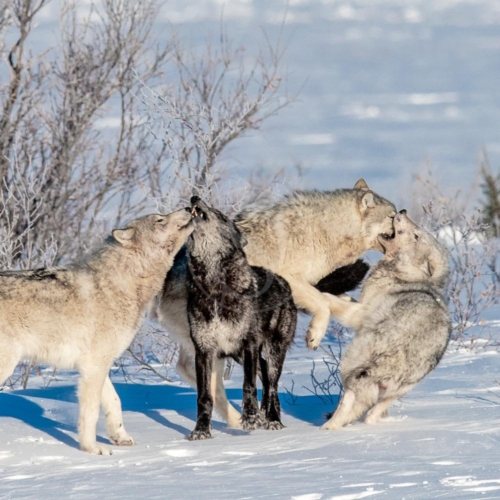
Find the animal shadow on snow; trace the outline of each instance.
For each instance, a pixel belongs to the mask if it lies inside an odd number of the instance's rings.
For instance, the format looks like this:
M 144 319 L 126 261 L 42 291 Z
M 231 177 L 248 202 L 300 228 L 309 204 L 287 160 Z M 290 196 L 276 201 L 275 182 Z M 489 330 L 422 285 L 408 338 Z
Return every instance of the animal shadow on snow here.
M 69 385 L 38 389 L 29 389 L 0 394 L 0 418 L 8 417 L 17 419 L 34 428 L 71 447 L 79 449 L 79 443 L 66 432 L 77 434 L 78 408 L 75 385 Z M 151 385 L 116 383 L 114 385 L 121 399 L 123 411 L 141 413 L 163 426 L 172 429 L 184 437 L 190 429 L 171 421 L 160 411 L 171 410 L 192 421 L 196 421 L 196 392 L 188 387 L 169 385 Z M 316 426 L 324 422 L 324 413 L 331 410 L 331 405 L 324 405 L 315 395 L 295 396 L 293 404 L 286 393 L 281 392 L 279 396 L 284 414 Z M 31 398 L 74 403 L 74 408 L 67 412 L 56 411 L 54 418 Z M 248 435 L 246 431 L 228 428 L 224 422 L 213 421 L 213 429 L 231 435 Z M 227 391 L 229 399 L 239 401 L 243 398 L 241 389 L 229 389 Z M 101 415 L 97 428 L 104 432 L 104 420 Z M 97 441 L 107 443 L 107 439 L 98 436 Z M 325 411 L 318 414 L 318 407 L 324 407 Z M 261 395 L 259 389 L 259 400 Z

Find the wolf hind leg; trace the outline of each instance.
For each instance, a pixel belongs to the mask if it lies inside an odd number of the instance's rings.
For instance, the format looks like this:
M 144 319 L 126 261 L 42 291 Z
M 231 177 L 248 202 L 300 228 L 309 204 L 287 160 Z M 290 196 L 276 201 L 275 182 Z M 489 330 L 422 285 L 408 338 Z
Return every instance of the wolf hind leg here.
M 365 423 L 371 425 L 377 423 L 380 419 L 388 416 L 388 409 L 391 404 L 397 399 L 407 394 L 410 390 L 414 388 L 416 384 L 410 384 L 396 389 L 393 385 L 390 395 L 383 394 L 385 391 L 381 390 L 381 395 L 379 400 L 375 406 L 368 412 L 365 419 Z
M 330 420 L 323 425 L 321 429 L 330 430 L 337 430 L 344 426 L 361 418 L 365 412 L 371 408 L 377 401 L 379 393 L 379 389 L 376 383 L 365 382 L 352 388 L 346 388 L 344 395 Z
M 375 424 L 382 418 L 387 416 L 388 407 L 398 398 L 394 396 L 392 397 L 388 397 L 381 400 L 372 408 L 370 409 L 365 418 L 364 422 L 369 425 Z
M 348 417 L 352 411 L 356 398 L 354 392 L 350 390 L 346 390 L 343 395 L 337 407 L 333 413 L 331 417 L 326 423 L 321 426 L 321 429 L 328 430 L 338 430 L 347 423 Z
M 265 415 L 265 419 L 264 428 L 271 430 L 279 430 L 285 427 L 281 421 L 281 410 L 278 392 L 278 384 L 281 376 L 286 355 L 286 350 L 276 346 L 270 346 L 266 353 L 267 359 L 267 367 L 266 379 L 263 378 L 263 386 L 266 382 L 267 387 L 262 390 L 266 390 Z
M 102 393 L 101 402 L 105 415 L 108 435 L 112 443 L 118 446 L 131 446 L 135 444 L 135 442 L 132 437 L 128 435 L 124 427 L 122 411 L 120 399 L 108 375 L 104 382 Z
M 257 346 L 254 342 L 250 341 L 245 347 L 243 354 L 243 364 L 244 374 L 242 412 L 242 428 L 249 431 L 260 428 L 262 423 L 259 410 L 257 395 L 257 376 L 259 360 L 259 352 Z

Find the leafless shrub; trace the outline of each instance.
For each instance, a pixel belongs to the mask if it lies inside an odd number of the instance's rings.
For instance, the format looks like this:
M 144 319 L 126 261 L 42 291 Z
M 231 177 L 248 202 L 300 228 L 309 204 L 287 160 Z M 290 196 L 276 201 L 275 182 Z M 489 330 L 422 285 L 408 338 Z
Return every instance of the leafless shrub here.
M 152 87 L 137 77 L 142 85 L 137 97 L 142 104 L 148 129 L 168 153 L 168 167 L 156 172 L 151 194 L 171 210 L 194 193 L 198 194 L 214 206 L 229 212 L 238 210 L 243 206 L 269 195 L 269 188 L 262 191 L 255 177 L 232 184 L 226 180 L 229 168 L 221 158 L 223 153 L 234 140 L 249 131 L 259 129 L 263 122 L 294 100 L 283 87 L 286 82 L 282 62 L 286 47 L 283 43 L 281 35 L 274 45 L 265 37 L 265 46 L 251 63 L 244 48 L 239 46 L 234 48 L 223 29 L 219 42 L 215 44 L 209 40 L 202 52 L 186 49 L 177 38 L 172 43 L 172 63 L 171 84 Z M 273 178 L 265 178 L 271 186 L 284 178 L 282 171 Z
M 264 36 L 264 48 L 254 59 L 241 47 L 234 48 L 223 31 L 217 43 L 207 43 L 203 52 L 189 49 L 174 35 L 158 38 L 154 29 L 160 3 L 155 0 L 136 2 L 109 0 L 86 4 L 74 1 L 62 2 L 60 14 L 60 41 L 54 46 L 38 52 L 28 49 L 29 38 L 49 0 L 14 0 L 0 3 L 0 54 L 5 70 L 0 72 L 0 211 L 2 218 L 0 229 L 0 265 L 9 268 L 23 268 L 56 263 L 75 257 L 115 226 L 155 205 L 170 212 L 194 193 L 201 194 L 213 204 L 231 213 L 239 210 L 243 205 L 274 194 L 262 187 L 264 177 L 235 182 L 228 173 L 230 165 L 222 161 L 222 154 L 234 140 L 253 130 L 293 100 L 287 93 L 282 58 L 286 47 L 281 37 L 273 44 Z M 129 353 L 141 369 L 155 370 L 154 362 L 164 366 L 170 363 L 173 351 L 165 335 L 157 331 L 143 331 Z M 277 188 L 286 184 L 286 174 L 280 173 L 265 180 Z
M 150 323 L 146 323 L 141 329 L 126 352 L 116 363 L 117 366 L 126 380 L 134 381 L 141 374 L 147 374 L 156 378 L 168 382 L 172 381 L 171 377 L 171 373 L 177 357 L 179 349 L 177 345 L 171 341 L 166 331 Z
M 318 375 L 315 361 L 310 373 L 311 387 L 302 386 L 303 388 L 320 399 L 325 404 L 332 404 L 341 398 L 343 393 L 343 386 L 340 371 L 340 363 L 342 356 L 342 340 L 337 336 L 338 352 L 334 352 L 332 345 L 329 343 L 327 348 L 320 346 L 326 355 L 323 359 L 324 366 L 326 369 L 326 377 L 322 374 Z
M 413 208 L 414 215 L 421 224 L 432 232 L 450 251 L 451 276 L 447 292 L 454 327 L 453 338 L 463 346 L 474 347 L 498 343 L 491 335 L 488 324 L 485 320 L 485 314 L 498 303 L 499 296 L 498 281 L 499 271 L 497 258 L 500 248 L 500 243 L 498 239 L 487 238 L 488 227 L 484 222 L 482 211 L 471 207 L 475 200 L 477 204 L 477 183 L 473 183 L 475 188 L 465 193 L 457 190 L 445 194 L 431 169 L 426 176 L 419 176 L 415 178 L 417 190 L 413 197 L 422 201 L 420 209 Z M 490 343 L 478 342 L 478 338 L 489 338 Z
M 283 388 L 286 394 L 285 398 L 286 402 L 290 405 L 294 405 L 296 404 L 298 400 L 298 396 L 296 395 L 294 391 L 295 387 L 295 382 L 292 378 L 292 384 L 290 388 L 284 387 Z
M 0 268 L 12 269 L 16 268 L 27 269 L 34 267 L 46 267 L 52 265 L 57 253 L 57 244 L 53 237 L 41 243 L 33 240 L 33 230 L 40 215 L 38 200 L 42 200 L 44 196 L 43 187 L 45 179 L 45 169 L 36 170 L 30 162 L 22 168 L 15 157 L 13 162 L 8 165 L 6 184 L 0 192 Z M 33 371 L 42 376 L 45 385 L 49 385 L 51 378 L 55 375 L 48 376 L 36 365 L 29 361 L 23 361 L 18 367 L 14 375 L 3 384 L 11 389 L 17 385 L 26 388 L 30 376 Z M 16 182 L 7 182 L 11 178 L 16 178 Z

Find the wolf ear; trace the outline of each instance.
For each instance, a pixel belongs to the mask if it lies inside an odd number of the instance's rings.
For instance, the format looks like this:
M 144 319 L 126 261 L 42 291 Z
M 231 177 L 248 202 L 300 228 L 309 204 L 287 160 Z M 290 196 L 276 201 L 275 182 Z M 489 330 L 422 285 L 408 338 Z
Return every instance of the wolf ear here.
M 363 210 L 364 211 L 368 210 L 367 209 L 375 207 L 375 202 L 373 194 L 371 191 L 369 191 L 365 193 L 361 199 L 361 206 Z
M 115 240 L 119 243 L 124 246 L 130 246 L 134 235 L 135 233 L 135 229 L 133 228 L 128 228 L 124 229 L 116 229 L 112 231 L 112 235 Z
M 357 189 L 367 191 L 369 190 L 369 188 L 366 182 L 363 178 L 361 178 L 355 183 L 354 188 L 355 189 Z

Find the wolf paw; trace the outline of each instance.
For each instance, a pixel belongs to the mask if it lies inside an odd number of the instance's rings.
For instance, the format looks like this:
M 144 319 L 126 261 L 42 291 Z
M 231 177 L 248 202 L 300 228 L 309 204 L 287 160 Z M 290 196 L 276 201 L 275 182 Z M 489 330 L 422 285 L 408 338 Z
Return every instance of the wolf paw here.
M 186 436 L 186 439 L 190 441 L 200 440 L 211 439 L 212 437 L 210 430 L 193 430 L 190 434 Z
M 263 426 L 263 422 L 261 416 L 258 414 L 251 414 L 253 415 L 243 416 L 241 420 L 242 428 L 247 431 L 252 431 L 260 428 Z
M 326 430 L 333 431 L 341 429 L 341 426 L 333 422 L 328 421 L 319 428 L 322 430 Z
M 127 434 L 125 434 L 120 436 L 118 435 L 110 436 L 110 440 L 114 445 L 119 446 L 132 446 L 136 444 L 133 438 Z
M 97 444 L 89 445 L 81 445 L 81 449 L 86 452 L 97 455 L 112 455 L 112 451 L 104 445 L 95 443 Z
M 308 348 L 312 350 L 316 350 L 319 346 L 322 339 L 322 335 L 321 335 L 312 328 L 310 327 L 307 332 L 306 337 L 306 344 Z
M 268 430 L 280 430 L 286 427 L 279 421 L 267 421 L 263 423 L 262 428 Z

